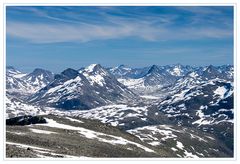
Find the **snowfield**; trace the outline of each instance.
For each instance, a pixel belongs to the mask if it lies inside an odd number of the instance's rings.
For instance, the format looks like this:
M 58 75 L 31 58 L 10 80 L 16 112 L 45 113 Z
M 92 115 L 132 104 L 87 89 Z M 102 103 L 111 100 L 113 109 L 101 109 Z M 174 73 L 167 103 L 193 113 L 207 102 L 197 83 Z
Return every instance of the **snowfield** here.
M 123 121 L 124 120 L 128 118 L 132 118 L 134 117 L 140 119 L 144 121 L 147 115 L 148 110 L 147 107 L 134 107 L 126 105 L 121 104 L 117 105 L 109 105 L 96 108 L 88 110 L 82 111 L 70 111 L 62 112 L 63 115 L 72 116 L 89 119 L 95 119 L 99 120 L 103 123 L 109 123 L 113 126 L 119 126 Z M 56 113 L 57 114 L 58 114 L 57 110 Z
M 54 120 L 50 119 L 46 119 L 47 123 L 48 124 L 38 124 L 41 126 L 46 126 L 55 128 L 66 129 L 71 130 L 78 131 L 79 134 L 85 137 L 90 139 L 94 139 L 99 140 L 99 141 L 108 143 L 113 144 L 118 144 L 125 145 L 129 144 L 134 145 L 148 152 L 154 152 L 154 150 L 152 150 L 144 146 L 134 142 L 130 141 L 127 140 L 121 137 L 111 135 L 94 131 L 80 127 L 77 127 L 63 124 L 59 123 Z M 104 136 L 108 138 L 108 139 L 102 137 L 100 136 Z

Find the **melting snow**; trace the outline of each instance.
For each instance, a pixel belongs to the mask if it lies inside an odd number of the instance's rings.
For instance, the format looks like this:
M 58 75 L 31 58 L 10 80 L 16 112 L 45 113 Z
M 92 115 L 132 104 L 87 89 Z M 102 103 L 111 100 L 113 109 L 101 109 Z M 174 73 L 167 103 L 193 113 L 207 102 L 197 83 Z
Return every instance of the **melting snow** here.
M 200 158 L 196 155 L 192 154 L 192 153 L 185 150 L 184 153 L 186 158 Z
M 145 117 L 147 114 L 146 112 L 148 111 L 147 107 L 135 107 L 124 105 L 107 105 L 109 106 L 104 106 L 96 108 L 86 111 L 75 111 L 65 112 L 65 114 L 71 116 L 75 116 L 90 119 L 95 119 L 99 120 L 103 123 L 109 123 L 113 126 L 118 126 L 119 122 L 120 121 L 130 117 L 135 117 L 140 119 Z M 125 115 L 123 114 L 128 113 Z
M 171 148 L 173 151 L 177 151 L 177 149 L 173 147 Z
M 53 134 L 57 132 L 55 132 L 49 131 L 37 129 L 34 129 L 30 128 L 31 131 L 35 133 L 46 134 Z
M 7 133 L 10 133 L 18 135 L 26 135 L 26 133 L 21 132 L 17 132 L 7 131 Z
M 27 104 L 21 102 L 16 100 L 12 100 L 7 97 L 5 97 L 6 107 L 6 118 L 25 115 L 41 115 L 50 113 L 50 110 L 42 110 L 40 107 Z M 52 108 L 48 108 L 46 109 L 50 109 Z
M 153 146 L 157 146 L 161 144 L 159 143 L 161 142 L 155 141 L 148 143 Z
M 180 132 L 180 131 L 173 129 L 169 126 L 165 125 L 160 125 L 156 126 L 146 126 L 133 129 L 126 131 L 138 137 L 140 140 L 145 141 L 152 141 L 147 143 L 152 145 L 158 143 L 160 144 L 161 141 L 164 141 L 168 139 L 174 138 L 178 137 L 174 134 L 173 135 L 173 131 Z M 145 131 L 149 132 L 150 133 L 145 133 Z M 163 137 L 159 137 L 160 134 Z
M 136 146 L 148 152 L 154 152 L 153 150 L 146 147 L 138 143 L 127 140 L 121 137 L 110 135 L 103 133 L 94 131 L 80 127 L 77 127 L 64 124 L 58 123 L 52 119 L 47 119 L 46 117 L 47 124 L 38 124 L 38 125 L 51 127 L 63 129 L 75 130 L 77 131 L 83 136 L 90 139 L 96 139 L 99 141 L 108 143 L 113 144 L 120 144 L 124 145 L 131 144 Z M 102 138 L 99 136 L 105 136 L 110 138 L 112 139 L 108 139 Z
M 180 148 L 178 149 L 183 149 L 184 147 L 182 143 L 178 141 L 177 142 L 176 147 Z
M 214 91 L 215 95 L 219 95 L 221 97 L 219 98 L 224 98 L 224 96 L 227 91 L 227 90 L 224 86 L 220 86 L 222 87 L 219 87 Z
M 20 74 L 13 75 L 13 77 L 17 78 L 21 78 L 27 75 L 28 74 L 24 74 L 20 73 Z
M 145 87 L 144 84 L 144 79 L 142 78 L 138 78 L 140 79 L 118 79 L 118 81 L 129 88 L 132 88 Z
M 80 120 L 71 118 L 69 117 L 64 117 L 67 119 L 74 122 L 85 123 L 81 121 Z
M 148 95 L 143 95 L 139 97 L 141 97 L 147 99 L 159 99 L 159 97 Z

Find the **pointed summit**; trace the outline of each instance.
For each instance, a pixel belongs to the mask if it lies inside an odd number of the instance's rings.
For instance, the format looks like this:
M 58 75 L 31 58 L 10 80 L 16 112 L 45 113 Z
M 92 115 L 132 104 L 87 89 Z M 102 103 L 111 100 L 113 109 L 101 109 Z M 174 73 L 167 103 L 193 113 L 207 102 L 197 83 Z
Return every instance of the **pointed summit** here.
M 122 69 L 131 69 L 126 65 L 122 64 L 117 67 L 117 68 Z
M 37 79 L 42 80 L 42 79 L 46 79 L 48 81 L 54 80 L 53 79 L 54 76 L 53 73 L 47 70 L 46 70 L 39 68 L 35 68 L 37 69 L 33 69 L 35 70 L 24 77 L 26 80 L 29 80 L 33 82 L 34 81 Z
M 79 72 L 78 71 L 71 68 L 68 68 L 66 69 L 59 74 L 56 74 L 54 77 L 54 79 L 58 81 L 62 81 L 62 82 L 67 80 L 72 79 L 78 76 L 79 74 Z M 56 83 L 58 83 L 57 81 Z
M 148 71 L 147 75 L 148 74 L 152 74 L 150 73 L 158 72 L 159 70 L 158 66 L 156 65 L 152 65 Z
M 30 84 L 30 85 L 34 87 L 34 90 L 37 90 L 44 87 L 49 83 L 54 80 L 54 74 L 51 72 L 50 71 L 39 68 L 35 68 L 37 69 L 34 69 L 34 71 L 30 73 L 23 77 L 23 81 L 24 80 Z
M 106 76 L 110 76 L 110 73 L 103 67 L 99 64 L 91 64 L 82 71 L 83 74 L 85 75 L 89 74 L 87 75 L 97 75 Z
M 76 78 L 74 77 L 78 76 L 79 72 L 78 71 L 71 68 L 68 68 L 61 73 L 61 74 L 69 78 L 69 79 Z
M 29 98 L 29 101 L 40 104 L 47 104 L 50 106 L 69 110 L 70 109 L 88 109 L 108 104 L 109 103 L 114 103 L 118 102 L 127 101 L 131 98 L 135 98 L 136 96 L 133 92 L 123 85 L 111 74 L 103 67 L 99 64 L 92 64 L 79 73 L 79 71 L 69 68 L 65 70 L 59 75 L 55 76 L 55 80 Z M 54 101 L 50 100 L 54 98 Z
M 127 67 L 123 64 L 122 64 L 117 67 L 120 68 Z
M 218 74 L 219 73 L 217 68 L 212 65 L 210 65 L 207 67 L 206 68 L 203 73 L 204 74 L 209 74 L 207 75 L 212 74 Z
M 207 79 L 222 78 L 223 74 L 217 69 L 218 68 L 212 65 L 208 65 L 210 66 L 206 67 L 202 74 L 203 78 Z
M 212 65 L 209 65 L 206 69 L 205 71 L 209 72 L 209 73 L 213 71 L 214 71 L 218 70 Z
M 85 71 L 90 73 L 97 70 L 102 68 L 103 67 L 99 64 L 93 64 L 89 65 L 89 66 L 85 68 Z
M 35 68 L 37 69 L 33 69 L 35 70 L 28 75 L 40 76 L 38 75 L 45 75 L 43 76 L 47 75 L 45 76 L 51 76 L 53 73 L 47 70 L 46 70 L 39 68 Z

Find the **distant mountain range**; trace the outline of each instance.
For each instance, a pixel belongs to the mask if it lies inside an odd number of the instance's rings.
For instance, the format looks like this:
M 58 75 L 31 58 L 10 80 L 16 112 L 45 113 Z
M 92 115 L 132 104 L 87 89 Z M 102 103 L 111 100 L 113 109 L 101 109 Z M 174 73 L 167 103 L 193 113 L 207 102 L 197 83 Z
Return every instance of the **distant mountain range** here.
M 33 115 L 52 114 L 65 116 L 99 120 L 103 123 L 112 125 L 134 135 L 146 143 L 157 147 L 160 145 L 169 145 L 178 138 L 185 145 L 189 144 L 185 150 L 187 152 L 191 151 L 193 156 L 206 157 L 208 151 L 217 156 L 221 156 L 223 148 L 226 156 L 233 156 L 233 148 L 234 90 L 233 82 L 234 78 L 234 70 L 232 65 L 198 67 L 186 66 L 180 64 L 163 66 L 154 65 L 142 68 L 133 68 L 123 65 L 111 68 L 106 68 L 98 64 L 91 64 L 90 66 L 76 70 L 69 68 L 63 71 L 59 74 L 55 74 L 47 70 L 37 68 L 32 72 L 28 74 L 19 71 L 13 67 L 9 66 L 6 71 L 6 107 L 7 117 L 13 117 L 29 114 Z M 191 140 L 199 131 L 211 136 L 215 140 L 223 143 L 222 147 L 217 150 L 200 150 L 200 143 L 195 147 Z M 180 129 L 184 131 L 185 127 L 187 133 L 194 132 L 189 138 L 185 138 L 181 135 L 175 133 Z M 172 137 L 168 138 L 169 134 L 163 133 L 163 129 L 167 129 L 172 132 Z M 176 147 L 173 147 L 173 152 L 177 154 Z M 207 145 L 207 141 L 198 140 Z
M 74 109 L 89 109 L 94 107 L 106 105 L 115 103 L 126 102 L 130 99 L 133 99 L 137 97 L 134 93 L 125 86 L 118 82 L 116 78 L 105 69 L 99 65 L 91 65 L 85 69 L 79 72 L 72 69 L 68 69 L 64 71 L 59 75 L 55 75 L 55 79 L 43 88 L 31 96 L 27 99 L 32 103 L 43 104 L 47 104 L 53 107 L 67 109 L 67 110 Z
M 13 67 L 12 66 L 8 66 L 6 70 L 6 84 L 7 92 L 12 94 L 16 94 L 24 97 L 27 96 L 28 96 L 34 93 L 45 86 L 49 83 L 54 79 L 54 75 L 52 72 L 45 70 L 37 68 L 32 72 L 28 74 L 20 72 Z

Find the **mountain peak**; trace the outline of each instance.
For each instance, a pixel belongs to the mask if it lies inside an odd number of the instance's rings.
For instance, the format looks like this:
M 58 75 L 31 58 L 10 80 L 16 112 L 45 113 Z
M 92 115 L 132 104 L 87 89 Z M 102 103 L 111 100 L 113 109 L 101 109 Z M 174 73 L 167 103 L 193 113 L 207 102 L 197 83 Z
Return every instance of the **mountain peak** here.
M 7 65 L 6 70 L 7 73 L 12 75 L 21 74 L 21 72 L 16 69 L 12 66 L 8 66 Z
M 71 79 L 72 78 L 76 78 L 74 77 L 78 76 L 79 72 L 78 71 L 71 68 L 68 68 L 62 72 L 61 71 L 61 75 L 63 75 Z
M 105 74 L 108 74 L 108 71 L 103 67 L 99 64 L 93 64 L 89 65 L 89 66 L 85 68 L 83 72 L 86 72 L 88 74 L 100 74 L 98 73 L 103 74 L 101 73 Z
M 128 67 L 126 65 L 122 64 L 117 67 L 119 68 L 123 68 Z
M 148 73 L 146 74 L 148 74 L 159 71 L 159 69 L 157 65 L 152 65 L 148 71 Z
M 210 65 L 206 68 L 205 72 L 212 73 L 213 73 L 217 72 L 217 68 L 212 65 Z
M 123 70 L 129 71 L 132 70 L 129 66 L 122 64 L 120 65 L 116 68 Z
M 50 71 L 39 68 L 38 68 L 34 69 L 34 71 L 32 73 L 32 74 L 36 74 L 49 73 Z
M 89 65 L 89 66 L 85 68 L 85 71 L 90 72 L 88 73 L 95 71 L 99 69 L 102 69 L 102 66 L 99 64 L 93 64 Z

